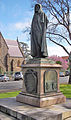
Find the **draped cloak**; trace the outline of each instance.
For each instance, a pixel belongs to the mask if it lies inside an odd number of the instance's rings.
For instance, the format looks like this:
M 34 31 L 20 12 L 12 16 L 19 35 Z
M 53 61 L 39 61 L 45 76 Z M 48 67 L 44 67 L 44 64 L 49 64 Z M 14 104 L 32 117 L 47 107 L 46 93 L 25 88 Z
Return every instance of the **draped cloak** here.
M 41 5 L 40 8 L 38 12 L 36 13 L 34 13 L 34 14 L 31 27 L 31 55 L 34 57 L 43 58 L 48 56 L 47 49 L 46 36 L 46 32 L 48 21 L 47 17 L 43 11 L 41 9 Z M 39 3 L 38 5 L 40 5 Z

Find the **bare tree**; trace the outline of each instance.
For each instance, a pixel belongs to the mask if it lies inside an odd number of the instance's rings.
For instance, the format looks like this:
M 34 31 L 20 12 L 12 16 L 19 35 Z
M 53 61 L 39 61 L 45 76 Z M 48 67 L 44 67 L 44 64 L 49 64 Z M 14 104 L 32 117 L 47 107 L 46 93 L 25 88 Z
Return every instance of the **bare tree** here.
M 19 44 L 24 54 L 25 60 L 26 61 L 28 61 L 31 57 L 31 52 L 29 48 L 28 44 L 27 44 L 23 42 L 19 42 Z
M 43 8 L 47 13 L 47 14 L 49 17 L 49 23 L 47 31 L 47 36 L 46 36 L 49 40 L 63 48 L 68 55 L 70 56 L 70 51 L 67 50 L 67 46 L 71 46 L 71 17 L 70 19 L 71 15 L 71 0 L 32 0 L 33 4 L 33 5 L 37 3 L 41 4 Z M 71 69 L 70 67 L 70 72 L 69 83 L 71 83 Z M 70 63 L 71 65 L 71 60 Z

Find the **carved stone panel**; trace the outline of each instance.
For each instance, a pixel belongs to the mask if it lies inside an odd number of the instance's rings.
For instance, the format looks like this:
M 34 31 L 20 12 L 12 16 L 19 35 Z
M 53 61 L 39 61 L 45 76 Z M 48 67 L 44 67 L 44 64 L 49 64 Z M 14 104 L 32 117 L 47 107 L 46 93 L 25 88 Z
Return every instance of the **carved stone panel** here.
M 57 91 L 57 72 L 54 70 L 49 70 L 45 72 L 44 75 L 44 91 L 45 93 L 49 92 L 53 92 Z
M 37 84 L 38 80 L 37 76 L 37 72 L 30 69 L 28 70 L 27 70 L 24 76 L 24 81 L 27 93 L 33 94 L 37 93 Z

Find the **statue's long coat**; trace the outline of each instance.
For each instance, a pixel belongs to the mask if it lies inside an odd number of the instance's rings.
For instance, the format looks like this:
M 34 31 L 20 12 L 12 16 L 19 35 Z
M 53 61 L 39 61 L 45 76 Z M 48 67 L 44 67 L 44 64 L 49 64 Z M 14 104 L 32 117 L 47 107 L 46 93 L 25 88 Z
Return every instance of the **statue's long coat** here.
M 44 12 L 40 9 L 39 12 L 34 14 L 31 27 L 31 54 L 33 57 L 44 58 L 42 57 L 47 57 L 48 56 L 47 49 L 46 36 L 46 32 L 48 20 L 47 17 Z

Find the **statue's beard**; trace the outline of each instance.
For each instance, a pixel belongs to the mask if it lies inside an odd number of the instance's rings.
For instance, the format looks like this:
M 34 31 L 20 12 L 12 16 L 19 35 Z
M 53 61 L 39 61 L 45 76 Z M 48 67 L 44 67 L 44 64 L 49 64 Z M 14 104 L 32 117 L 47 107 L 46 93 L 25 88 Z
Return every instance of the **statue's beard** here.
M 35 10 L 35 13 L 41 13 L 41 12 L 40 8 L 39 10 Z

